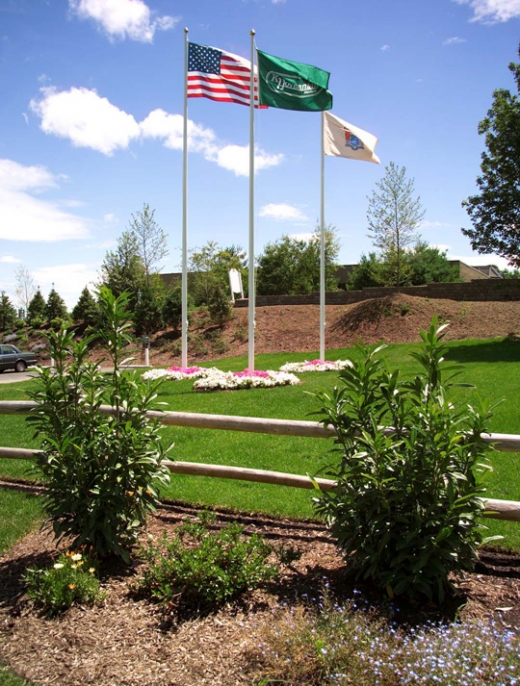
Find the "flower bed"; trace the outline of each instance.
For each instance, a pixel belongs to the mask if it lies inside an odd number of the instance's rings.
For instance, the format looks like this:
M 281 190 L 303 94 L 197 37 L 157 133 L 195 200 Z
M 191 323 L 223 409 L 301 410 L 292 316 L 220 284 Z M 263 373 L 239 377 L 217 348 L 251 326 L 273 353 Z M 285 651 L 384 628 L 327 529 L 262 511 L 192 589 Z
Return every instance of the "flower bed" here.
M 173 366 L 166 369 L 153 369 L 146 372 L 141 376 L 145 380 L 153 380 L 165 377 L 168 380 L 176 381 L 190 378 L 195 379 L 206 376 L 211 371 L 205 368 L 196 366 L 190 367 L 181 367 Z
M 349 360 L 327 361 L 321 361 L 318 359 L 296 363 L 287 363 L 280 367 L 280 372 L 300 373 L 313 371 L 318 372 L 335 371 L 339 371 L 353 364 Z
M 277 386 L 294 385 L 301 383 L 299 379 L 293 374 L 268 370 L 269 371 L 251 371 L 246 369 L 242 372 L 224 372 L 214 368 L 209 370 L 207 375 L 203 378 L 197 379 L 194 384 L 194 390 L 208 391 L 215 390 L 234 390 L 252 388 L 269 388 Z

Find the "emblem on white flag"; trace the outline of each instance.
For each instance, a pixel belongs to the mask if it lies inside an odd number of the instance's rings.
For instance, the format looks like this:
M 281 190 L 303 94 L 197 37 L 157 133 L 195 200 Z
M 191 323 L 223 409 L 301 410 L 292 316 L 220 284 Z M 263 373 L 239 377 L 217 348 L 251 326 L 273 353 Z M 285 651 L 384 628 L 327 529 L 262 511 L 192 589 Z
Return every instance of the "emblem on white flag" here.
M 329 112 L 323 112 L 324 122 L 324 133 L 323 148 L 324 154 L 332 156 L 337 156 L 380 164 L 380 160 L 375 153 L 375 149 L 378 139 L 373 135 L 337 117 Z

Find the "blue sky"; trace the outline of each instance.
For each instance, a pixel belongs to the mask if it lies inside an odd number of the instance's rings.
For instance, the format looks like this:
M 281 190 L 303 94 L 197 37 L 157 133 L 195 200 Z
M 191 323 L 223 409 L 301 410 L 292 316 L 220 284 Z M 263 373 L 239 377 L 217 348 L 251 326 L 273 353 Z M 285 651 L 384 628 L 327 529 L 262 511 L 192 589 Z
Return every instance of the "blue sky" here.
M 518 58 L 520 0 L 206 0 L 0 0 L 0 287 L 15 299 L 15 273 L 21 264 L 29 270 L 45 297 L 53 284 L 71 307 L 84 286 L 97 279 L 103 257 L 145 202 L 155 209 L 155 218 L 169 236 L 169 253 L 162 270 L 179 271 L 182 215 L 183 28 L 188 27 L 191 41 L 249 57 L 251 28 L 255 28 L 257 48 L 280 57 L 309 63 L 331 72 L 329 87 L 334 97 L 333 114 L 379 137 L 377 149 L 382 165 L 326 157 L 326 222 L 336 226 L 341 245 L 340 262 L 353 263 L 372 248 L 366 223 L 367 200 L 390 160 L 406 168 L 425 209 L 421 238 L 470 263 L 505 263 L 496 257 L 476 257 L 459 228 L 470 224 L 460 202 L 474 192 L 484 142 L 476 130 L 491 104 L 494 88 L 515 86 L 506 65 Z M 248 247 L 248 197 L 247 152 L 249 133 L 249 107 L 190 98 L 188 114 L 193 133 L 189 161 L 189 247 L 194 249 L 213 239 L 223 247 L 233 244 Z M 320 114 L 269 109 L 256 113 L 256 252 L 283 235 L 309 234 L 316 225 L 320 209 Z

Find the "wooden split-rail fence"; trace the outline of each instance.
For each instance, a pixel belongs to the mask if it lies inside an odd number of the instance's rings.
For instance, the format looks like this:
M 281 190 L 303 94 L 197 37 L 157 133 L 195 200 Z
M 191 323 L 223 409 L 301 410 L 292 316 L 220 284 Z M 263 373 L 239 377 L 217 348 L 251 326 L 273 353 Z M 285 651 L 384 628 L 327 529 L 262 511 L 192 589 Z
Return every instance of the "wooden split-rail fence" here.
M 206 429 L 235 431 L 315 438 L 332 438 L 335 434 L 335 429 L 316 422 L 296 420 L 288 420 L 166 411 L 149 411 L 146 416 L 167 425 Z M 314 488 L 316 483 L 322 491 L 334 490 L 336 484 L 333 480 L 272 471 L 190 462 L 174 461 L 163 461 L 169 470 L 175 473 L 225 478 L 310 489 Z M 486 510 L 483 516 L 512 521 L 520 521 L 520 502 L 514 501 L 484 498 Z M 482 435 L 484 442 L 492 444 L 495 450 L 520 453 L 520 436 L 507 434 L 491 433 Z M 38 404 L 31 401 L 0 401 L 0 415 L 27 414 Z M 38 451 L 31 449 L 0 447 L 0 458 L 22 459 L 31 460 Z M 109 406 L 101 406 L 99 411 L 109 414 L 115 413 L 117 409 Z

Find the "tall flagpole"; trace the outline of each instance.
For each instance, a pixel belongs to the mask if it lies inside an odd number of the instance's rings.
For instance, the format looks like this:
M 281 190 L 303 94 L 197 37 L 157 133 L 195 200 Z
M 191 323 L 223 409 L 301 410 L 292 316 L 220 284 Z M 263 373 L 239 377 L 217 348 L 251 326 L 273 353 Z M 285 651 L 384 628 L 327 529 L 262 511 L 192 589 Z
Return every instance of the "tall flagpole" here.
M 188 125 L 188 99 L 187 95 L 188 57 L 189 44 L 188 41 L 188 28 L 184 28 L 184 109 L 183 132 L 183 172 L 182 209 L 183 213 L 182 222 L 182 275 L 181 298 L 182 334 L 182 367 L 187 368 L 188 330 L 188 284 L 187 261 L 187 231 L 188 209 L 187 201 L 188 147 L 188 137 L 187 133 Z
M 255 354 L 255 280 L 254 237 L 254 109 L 254 63 L 254 43 L 255 31 L 251 30 L 250 34 L 251 38 L 251 66 L 250 89 L 250 132 L 249 155 L 249 237 L 248 260 L 248 317 L 249 321 L 248 334 L 249 343 L 248 348 L 248 369 L 253 371 L 255 366 L 254 358 Z
M 321 123 L 321 143 L 320 147 L 321 161 L 320 165 L 321 169 L 321 198 L 320 221 L 320 361 L 325 362 L 325 191 L 325 182 L 324 184 L 325 171 L 324 158 L 325 160 L 324 145 L 324 113 L 322 110 Z

